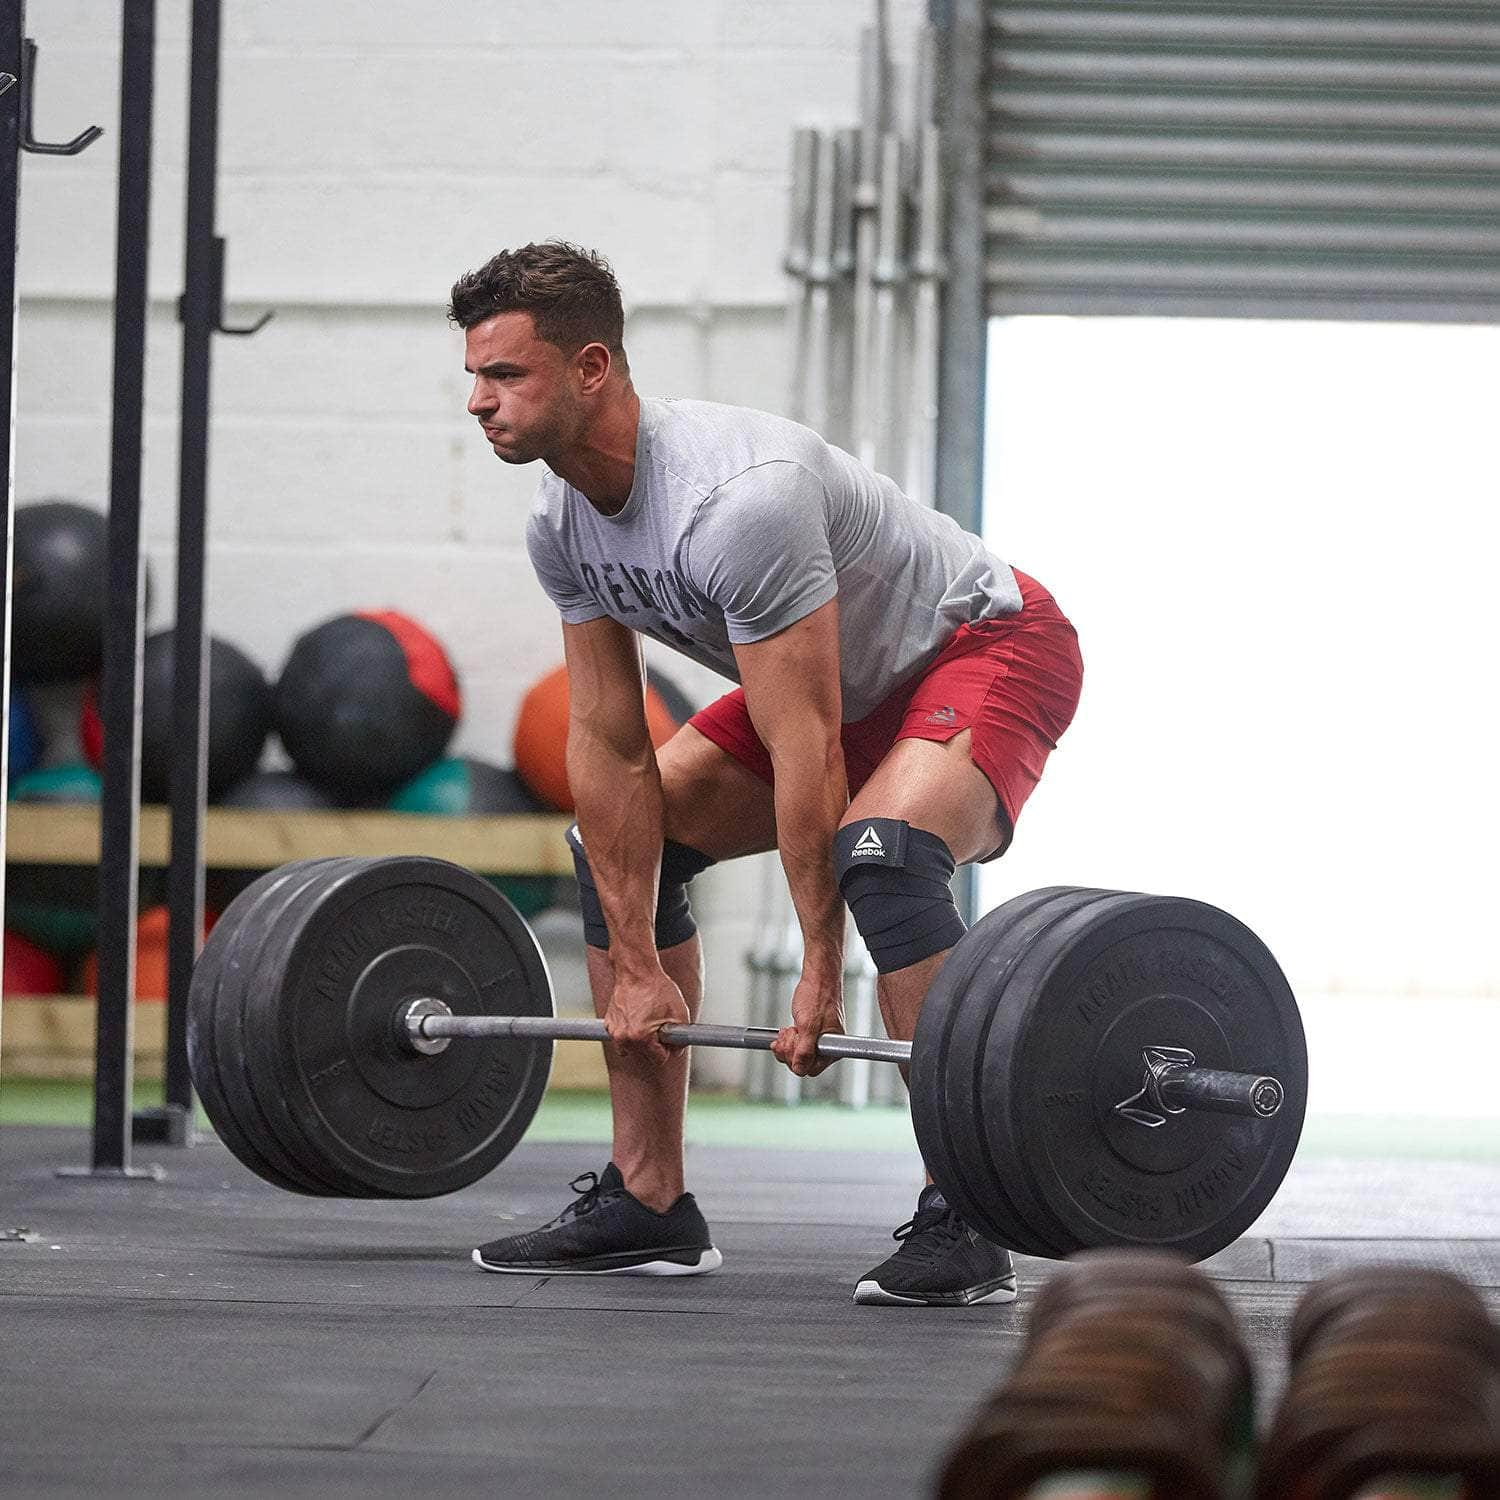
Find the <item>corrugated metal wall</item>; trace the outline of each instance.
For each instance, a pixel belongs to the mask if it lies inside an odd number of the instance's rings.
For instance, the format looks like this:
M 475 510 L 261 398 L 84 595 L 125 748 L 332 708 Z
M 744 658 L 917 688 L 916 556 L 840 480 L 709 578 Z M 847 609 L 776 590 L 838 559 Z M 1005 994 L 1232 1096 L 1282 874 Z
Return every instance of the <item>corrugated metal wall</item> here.
M 1500 4 L 1259 4 L 987 0 L 986 280 L 991 313 L 1161 314 L 1493 321 L 1500 313 Z

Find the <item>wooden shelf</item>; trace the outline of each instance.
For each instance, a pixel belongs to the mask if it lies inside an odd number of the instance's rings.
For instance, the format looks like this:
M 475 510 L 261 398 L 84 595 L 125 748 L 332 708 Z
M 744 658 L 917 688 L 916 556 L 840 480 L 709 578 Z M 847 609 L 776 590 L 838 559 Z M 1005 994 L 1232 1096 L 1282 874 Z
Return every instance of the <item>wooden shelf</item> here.
M 204 828 L 205 864 L 211 868 L 269 869 L 297 859 L 333 856 L 387 857 L 406 854 L 444 858 L 485 874 L 572 875 L 573 863 L 564 835 L 572 820 L 563 814 L 445 817 L 378 811 L 274 811 L 208 808 Z M 5 857 L 9 863 L 27 865 L 90 865 L 99 860 L 99 807 L 87 804 L 49 805 L 11 802 L 8 806 Z M 147 866 L 167 864 L 169 816 L 165 807 L 143 807 L 140 820 L 140 861 Z

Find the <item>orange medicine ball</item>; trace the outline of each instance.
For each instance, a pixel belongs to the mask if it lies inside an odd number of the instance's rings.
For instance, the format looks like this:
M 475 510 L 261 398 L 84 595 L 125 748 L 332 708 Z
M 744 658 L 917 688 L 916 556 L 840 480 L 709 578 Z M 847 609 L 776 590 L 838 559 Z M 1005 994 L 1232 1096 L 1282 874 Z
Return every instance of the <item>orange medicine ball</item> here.
M 522 700 L 514 736 L 514 763 L 517 774 L 536 797 L 557 811 L 572 812 L 575 804 L 568 783 L 565 760 L 569 707 L 567 668 L 561 665 L 534 684 Z M 653 746 L 659 747 L 671 738 L 679 726 L 654 686 L 647 686 L 645 703 L 647 727 Z
M 169 911 L 165 905 L 146 908 L 139 914 L 137 926 L 135 988 L 135 999 L 140 1000 L 165 1000 L 167 989 Z M 83 990 L 90 995 L 98 995 L 98 959 L 96 951 L 86 957 L 82 972 Z M 204 936 L 212 929 L 217 917 L 216 912 L 206 908 L 204 915 Z

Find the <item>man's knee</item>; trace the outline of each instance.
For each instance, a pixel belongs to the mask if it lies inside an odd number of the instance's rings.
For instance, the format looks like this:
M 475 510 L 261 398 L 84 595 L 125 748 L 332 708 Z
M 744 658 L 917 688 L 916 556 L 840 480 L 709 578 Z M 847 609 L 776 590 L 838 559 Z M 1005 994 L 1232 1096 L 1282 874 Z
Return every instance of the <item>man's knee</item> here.
M 656 908 L 655 940 L 658 950 L 673 947 L 691 938 L 697 931 L 688 899 L 687 883 L 715 862 L 711 857 L 671 839 L 664 841 Z M 566 837 L 573 854 L 586 942 L 589 946 L 608 950 L 609 934 L 602 906 L 576 823 L 569 829 Z
M 872 818 L 855 821 L 839 830 L 833 850 L 836 881 L 879 973 L 891 973 L 955 946 L 966 930 L 950 889 L 956 863 L 947 844 L 938 836 L 896 819 Z

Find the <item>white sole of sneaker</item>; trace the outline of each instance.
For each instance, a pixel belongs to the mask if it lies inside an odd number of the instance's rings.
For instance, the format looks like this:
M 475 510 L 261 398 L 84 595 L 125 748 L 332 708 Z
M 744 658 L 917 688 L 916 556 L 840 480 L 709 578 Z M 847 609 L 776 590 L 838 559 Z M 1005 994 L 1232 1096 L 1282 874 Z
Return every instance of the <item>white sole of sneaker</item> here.
M 631 1266 L 599 1269 L 571 1269 L 508 1267 L 490 1265 L 483 1261 L 477 1249 L 471 1252 L 471 1260 L 483 1270 L 497 1274 L 509 1274 L 536 1277 L 569 1276 L 640 1276 L 677 1277 L 707 1274 L 718 1269 L 723 1263 L 722 1255 L 716 1248 L 710 1247 L 693 1262 L 653 1261 Z
M 906 1296 L 888 1291 L 874 1280 L 861 1280 L 854 1289 L 853 1302 L 863 1305 L 896 1305 L 942 1307 L 956 1306 L 960 1307 L 1006 1303 L 1016 1300 L 1017 1288 L 1013 1280 L 987 1293 L 960 1301 L 934 1302 L 920 1297 Z

